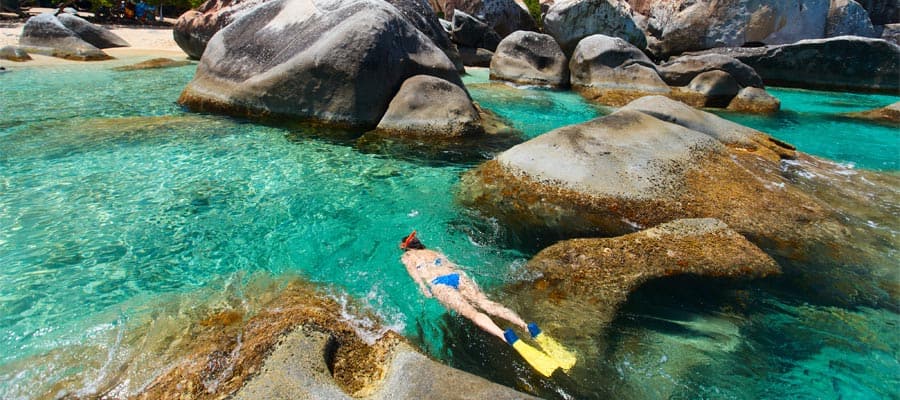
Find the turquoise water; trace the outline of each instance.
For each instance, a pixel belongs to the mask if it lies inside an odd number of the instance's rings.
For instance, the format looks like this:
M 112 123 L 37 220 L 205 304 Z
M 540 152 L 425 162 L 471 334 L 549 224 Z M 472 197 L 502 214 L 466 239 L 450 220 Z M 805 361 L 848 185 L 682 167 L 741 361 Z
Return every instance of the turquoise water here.
M 782 101 L 782 111 L 774 116 L 756 116 L 743 114 L 721 113 L 724 118 L 773 134 L 807 152 L 866 169 L 893 171 L 900 169 L 900 129 L 894 126 L 863 122 L 843 117 L 839 114 L 880 108 L 900 100 L 900 96 L 823 92 L 792 89 L 768 88 L 769 92 Z
M 398 262 L 397 240 L 415 227 L 425 242 L 446 252 L 501 301 L 503 284 L 521 279 L 521 265 L 531 256 L 498 243 L 497 228 L 453 204 L 452 193 L 461 173 L 475 165 L 471 162 L 427 162 L 358 150 L 353 140 L 322 140 L 289 128 L 260 125 L 230 118 L 187 114 L 173 102 L 193 74 L 193 67 L 154 71 L 116 72 L 101 64 L 18 69 L 0 76 L 3 91 L 0 120 L 0 398 L 56 397 L 61 381 L 89 396 L 114 366 L 138 359 L 141 337 L 163 337 L 167 343 L 187 324 L 211 310 L 252 306 L 259 279 L 276 281 L 298 274 L 324 286 L 337 298 L 353 297 L 395 329 L 449 363 L 521 388 L 528 388 L 528 374 L 517 367 L 492 375 L 464 348 L 506 348 L 475 333 L 460 342 L 452 338 L 461 327 L 433 301 L 425 301 Z M 573 373 L 574 383 L 545 382 L 537 391 L 546 396 L 590 398 L 898 398 L 900 347 L 897 314 L 883 310 L 849 310 L 805 304 L 802 297 L 793 298 L 752 288 L 734 288 L 700 300 L 662 290 L 643 290 L 604 337 L 608 347 L 604 356 Z M 497 90 L 485 83 L 484 72 L 465 78 L 476 101 L 510 120 L 528 136 L 604 114 L 572 93 L 510 88 Z M 845 161 L 864 166 L 881 153 L 860 145 Z M 825 114 L 788 111 L 800 125 L 813 124 Z M 826 155 L 836 144 L 809 139 L 820 147 L 799 149 Z M 768 131 L 783 138 L 797 133 L 790 127 Z M 849 96 L 879 103 L 890 100 L 875 96 Z M 120 394 L 139 389 L 142 382 L 130 382 Z M 873 132 L 868 124 L 854 124 L 856 131 Z M 819 98 L 819 93 L 798 93 L 809 98 Z M 878 168 L 897 170 L 895 163 Z

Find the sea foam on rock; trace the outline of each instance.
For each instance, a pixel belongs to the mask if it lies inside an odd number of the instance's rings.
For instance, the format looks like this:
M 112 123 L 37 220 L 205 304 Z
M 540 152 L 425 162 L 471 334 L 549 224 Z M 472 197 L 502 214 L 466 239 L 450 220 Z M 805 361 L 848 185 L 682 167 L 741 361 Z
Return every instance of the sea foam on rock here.
M 282 117 L 296 120 L 366 128 L 375 127 L 386 111 L 390 102 L 405 80 L 416 75 L 432 75 L 463 88 L 455 66 L 437 46 L 399 13 L 395 7 L 379 0 L 274 0 L 258 6 L 220 31 L 211 39 L 201 60 L 195 77 L 182 92 L 179 102 L 196 111 L 213 111 L 236 115 Z
M 517 31 L 504 38 L 491 59 L 490 70 L 491 79 L 496 79 L 508 81 L 520 84 L 539 85 L 556 87 L 567 86 L 569 81 L 569 74 L 567 58 L 553 38 L 548 35 L 527 31 Z

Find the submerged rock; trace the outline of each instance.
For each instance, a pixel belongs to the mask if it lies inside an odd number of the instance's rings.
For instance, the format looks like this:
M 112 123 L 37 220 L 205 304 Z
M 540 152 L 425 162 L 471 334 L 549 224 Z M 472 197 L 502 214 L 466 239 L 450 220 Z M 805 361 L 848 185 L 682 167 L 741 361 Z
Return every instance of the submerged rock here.
M 847 116 L 853 118 L 862 119 L 891 124 L 900 125 L 900 102 L 896 102 L 884 107 L 867 111 L 844 114 Z
M 81 39 L 100 49 L 120 47 L 130 47 L 130 44 L 120 37 L 103 27 L 91 23 L 75 15 L 63 13 L 58 15 L 57 18 L 65 27 L 73 31 Z
M 416 75 L 429 75 L 441 78 L 461 87 L 462 83 L 454 65 L 438 47 L 391 6 L 375 0 L 275 0 L 263 4 L 217 33 L 209 42 L 194 79 L 184 90 L 178 102 L 196 111 L 212 111 L 230 114 L 291 118 L 295 120 L 365 128 L 376 127 L 404 80 Z M 285 41 L 283 37 L 301 37 L 305 40 Z
M 142 70 L 149 69 L 155 69 L 179 67 L 192 64 L 191 62 L 186 60 L 174 60 L 167 58 L 156 58 L 130 65 L 117 67 L 113 70 L 122 71 Z
M 615 37 L 620 37 L 639 48 L 645 48 L 647 43 L 644 33 L 635 23 L 632 18 L 633 12 L 626 1 L 616 0 L 565 0 L 553 3 L 544 16 L 544 28 L 547 33 L 556 39 L 566 54 L 571 54 L 577 45 L 583 38 L 597 34 L 603 34 Z
M 20 47 L 14 46 L 5 46 L 0 49 L 0 59 L 3 59 L 11 61 L 20 62 L 27 61 L 32 59 L 28 53 Z
M 469 136 L 484 133 L 479 115 L 468 94 L 464 89 L 440 78 L 424 75 L 419 75 L 407 79 L 391 102 L 385 114 L 379 123 L 377 129 L 385 133 L 404 135 L 444 137 L 454 137 Z
M 567 86 L 569 81 L 569 75 L 567 59 L 556 42 L 551 36 L 528 31 L 517 31 L 506 37 L 499 45 L 491 60 L 490 71 L 491 79 L 497 79 L 522 84 L 551 86 L 556 87 Z
M 588 332 L 596 332 L 613 320 L 619 308 L 628 298 L 629 294 L 646 282 L 681 275 L 689 275 L 710 278 L 747 279 L 761 278 L 781 273 L 780 269 L 774 260 L 745 238 L 717 219 L 681 219 L 620 237 L 593 239 L 573 239 L 560 242 L 542 250 L 526 264 L 525 269 L 539 278 L 534 281 L 517 285 L 520 296 L 535 300 L 531 306 L 518 302 L 528 309 L 524 313 L 530 315 L 554 315 L 554 324 L 562 326 L 578 326 Z M 580 304 L 583 311 L 566 310 L 566 305 Z M 592 316 L 586 321 L 581 311 Z
M 63 25 L 58 18 L 51 14 L 42 14 L 29 18 L 25 24 L 20 39 L 20 47 L 31 53 L 42 54 L 71 60 L 84 61 L 106 60 L 112 58 L 97 47 L 80 38 L 77 33 Z

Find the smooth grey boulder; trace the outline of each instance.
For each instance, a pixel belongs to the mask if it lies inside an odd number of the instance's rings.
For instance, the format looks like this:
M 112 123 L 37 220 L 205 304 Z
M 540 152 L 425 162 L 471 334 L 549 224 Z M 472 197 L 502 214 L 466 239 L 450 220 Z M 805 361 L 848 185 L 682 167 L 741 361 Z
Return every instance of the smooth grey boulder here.
M 454 42 L 464 47 L 479 48 L 483 48 L 493 52 L 502 40 L 501 36 L 485 23 L 470 15 L 462 11 L 458 10 L 453 13 L 451 38 Z
M 11 61 L 20 62 L 27 61 L 32 59 L 26 51 L 16 46 L 5 46 L 0 49 L 0 59 L 3 59 Z
M 767 85 L 805 88 L 812 89 L 880 92 L 896 94 L 900 92 L 900 46 L 884 40 L 851 36 L 843 36 L 829 39 L 805 40 L 793 44 L 750 49 L 717 49 L 713 51 L 726 53 L 738 59 L 752 68 L 761 76 Z
M 688 89 L 703 96 L 704 100 L 704 106 L 709 107 L 726 107 L 742 88 L 738 83 L 729 73 L 718 70 L 714 70 L 701 73 L 694 78 L 688 85 Z
M 173 31 L 173 38 L 178 45 L 192 59 L 200 59 L 209 41 L 214 34 L 256 6 L 268 0 L 207 0 L 196 9 L 185 12 L 177 19 Z
M 525 7 L 515 0 L 429 0 L 435 12 L 442 13 L 448 19 L 452 19 L 458 10 L 475 17 L 484 22 L 502 38 L 517 30 L 537 30 L 538 25 Z
M 900 23 L 900 2 L 893 0 L 857 0 L 867 11 L 871 20 L 874 25 L 884 25 Z
M 780 110 L 780 100 L 768 93 L 765 89 L 752 87 L 746 87 L 741 89 L 731 102 L 728 104 L 727 109 L 732 111 L 748 113 L 765 114 L 776 112 Z
M 20 39 L 20 46 L 28 52 L 81 61 L 101 60 L 112 58 L 98 48 L 80 38 L 76 33 L 62 24 L 58 18 L 51 14 L 41 14 L 30 18 L 25 23 Z
M 551 5 L 544 17 L 544 31 L 555 38 L 567 55 L 571 54 L 579 42 L 585 37 L 596 34 L 602 34 L 622 38 L 639 48 L 644 48 L 648 45 L 645 35 L 632 18 L 633 12 L 630 6 L 625 1 L 613 0 L 562 0 Z
M 377 130 L 402 135 L 407 135 L 452 138 L 474 135 L 484 133 L 478 112 L 465 89 L 439 78 L 425 75 L 419 75 L 407 79 L 391 102 L 385 114 L 377 126 Z
M 438 19 L 436 14 L 427 0 L 385 0 L 398 9 L 404 17 L 429 38 L 441 49 L 454 64 L 459 72 L 464 72 L 464 66 L 457 48 L 451 41 L 449 34 L 445 31 Z
M 833 37 L 849 35 L 868 37 L 877 37 L 879 36 L 871 21 L 868 13 L 860 4 L 853 0 L 832 0 L 828 15 L 824 37 Z
M 481 48 L 477 49 L 473 48 L 464 47 L 459 49 L 459 51 L 462 61 L 465 66 L 480 67 L 489 67 L 494 53 L 489 50 Z
M 657 73 L 655 64 L 642 52 L 636 47 L 622 39 L 597 34 L 589 36 L 580 41 L 573 53 L 569 63 L 572 86 L 585 96 L 611 105 L 623 105 L 634 98 L 650 94 L 668 93 L 670 89 Z
M 113 33 L 104 27 L 93 24 L 75 15 L 63 13 L 56 16 L 62 25 L 71 30 L 81 39 L 100 49 L 120 47 L 130 47 L 130 44 L 119 36 Z
M 378 0 L 274 0 L 260 5 L 213 36 L 199 64 L 194 80 L 187 85 L 178 102 L 193 110 L 296 120 L 362 128 L 375 128 L 403 82 L 414 75 L 432 75 L 462 87 L 462 83 L 454 65 L 436 45 L 402 16 L 393 6 Z
M 567 86 L 569 81 L 569 75 L 567 58 L 552 36 L 529 31 L 517 31 L 504 38 L 491 59 L 490 72 L 491 79 L 498 79 L 523 84 L 543 85 L 556 87 Z
M 703 54 L 705 55 L 682 56 L 661 65 L 657 68 L 662 78 L 669 84 L 673 86 L 686 86 L 698 75 L 705 72 L 716 70 L 727 72 L 743 87 L 763 87 L 763 80 L 753 68 L 733 57 L 720 54 Z

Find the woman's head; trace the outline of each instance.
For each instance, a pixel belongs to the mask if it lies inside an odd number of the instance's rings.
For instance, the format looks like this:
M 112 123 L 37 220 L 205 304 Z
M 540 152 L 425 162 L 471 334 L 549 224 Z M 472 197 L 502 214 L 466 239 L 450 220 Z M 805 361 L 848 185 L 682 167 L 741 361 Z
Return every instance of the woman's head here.
M 405 251 L 412 249 L 425 249 L 425 246 L 420 242 L 416 236 L 417 232 L 414 230 L 411 234 L 405 237 L 401 240 L 400 247 L 402 249 Z

